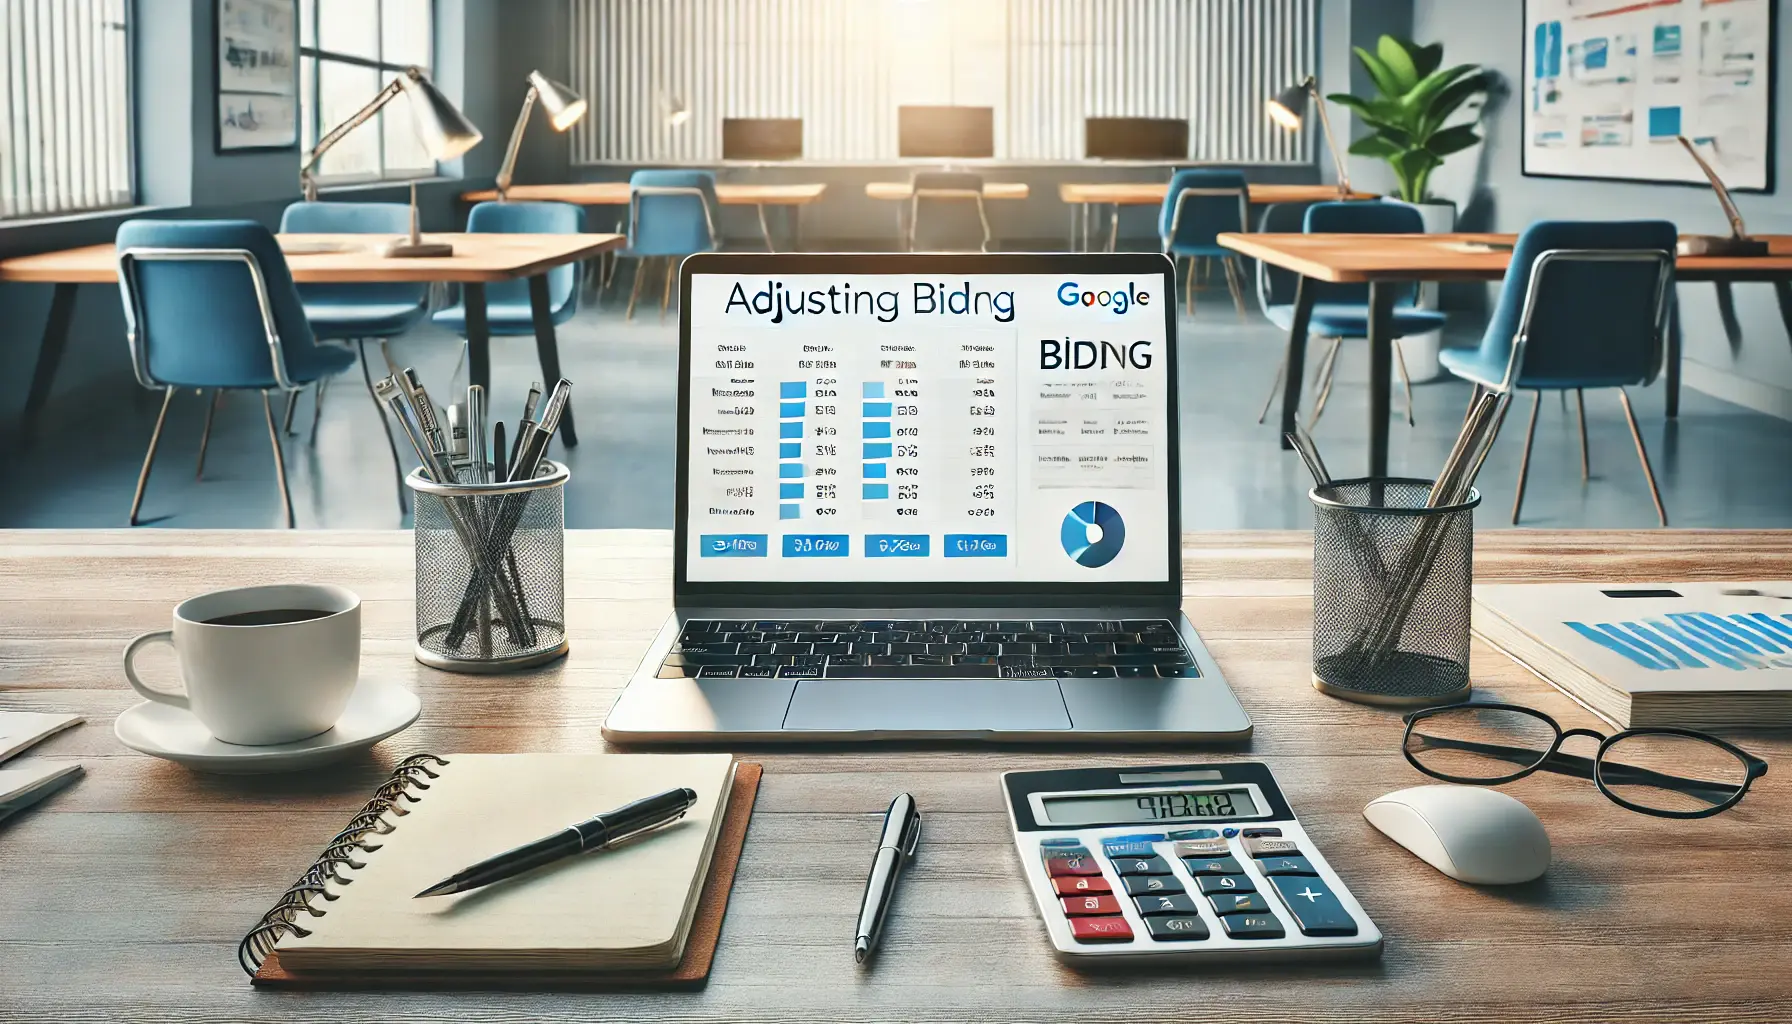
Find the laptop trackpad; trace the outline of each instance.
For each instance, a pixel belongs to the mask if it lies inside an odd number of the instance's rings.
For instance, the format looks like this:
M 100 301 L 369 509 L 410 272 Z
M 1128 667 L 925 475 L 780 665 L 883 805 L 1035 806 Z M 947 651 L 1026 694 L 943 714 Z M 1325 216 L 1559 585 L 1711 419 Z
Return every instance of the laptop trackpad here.
M 822 680 L 800 681 L 783 722 L 786 730 L 941 732 L 1067 730 L 1072 724 L 1055 679 L 935 680 Z

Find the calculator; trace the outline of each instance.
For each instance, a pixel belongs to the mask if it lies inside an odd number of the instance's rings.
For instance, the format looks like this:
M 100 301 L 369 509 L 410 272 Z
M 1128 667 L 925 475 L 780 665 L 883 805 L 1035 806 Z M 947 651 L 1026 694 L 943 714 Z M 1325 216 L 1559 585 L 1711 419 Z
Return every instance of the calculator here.
M 1303 830 L 1266 764 L 1249 761 L 1145 767 L 1134 766 L 1003 773 L 1003 784 L 1018 853 L 1057 958 L 1078 967 L 1151 963 L 1313 959 L 1380 955 L 1382 934 Z

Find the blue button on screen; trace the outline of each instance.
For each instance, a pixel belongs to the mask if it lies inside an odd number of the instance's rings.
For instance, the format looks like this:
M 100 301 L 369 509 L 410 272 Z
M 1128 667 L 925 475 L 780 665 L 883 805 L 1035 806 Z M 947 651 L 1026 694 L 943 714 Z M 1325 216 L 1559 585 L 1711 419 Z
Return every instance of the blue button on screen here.
M 767 557 L 767 534 L 722 534 L 722 535 L 700 535 L 700 549 L 702 557 Z
M 865 540 L 865 557 L 928 557 L 930 549 L 930 536 L 925 534 L 918 535 L 866 535 Z
M 967 557 L 1007 557 L 1007 535 L 947 534 L 944 538 L 943 552 L 946 558 Z
M 814 557 L 846 557 L 849 552 L 849 535 L 786 535 L 783 539 L 782 556 L 791 558 Z

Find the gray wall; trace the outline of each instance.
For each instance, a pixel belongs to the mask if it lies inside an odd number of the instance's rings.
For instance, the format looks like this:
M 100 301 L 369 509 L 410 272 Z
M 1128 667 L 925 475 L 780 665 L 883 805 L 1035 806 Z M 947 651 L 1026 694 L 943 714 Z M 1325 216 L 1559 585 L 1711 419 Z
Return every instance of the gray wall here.
M 1477 199 L 1465 213 L 1466 228 L 1514 231 L 1539 218 L 1668 218 L 1686 232 L 1727 233 L 1729 228 L 1713 195 L 1705 188 L 1524 177 L 1521 172 L 1522 4 L 1516 0 L 1411 0 L 1411 24 L 1415 39 L 1444 42 L 1446 62 L 1475 62 L 1499 72 L 1511 94 L 1490 109 Z M 1792 419 L 1792 350 L 1769 285 L 1738 285 L 1734 287 L 1735 324 L 1727 330 L 1713 285 L 1690 284 L 1679 287 L 1686 346 L 1686 382 L 1693 387 L 1765 412 Z M 1782 64 L 1792 57 L 1786 44 L 1792 33 L 1792 11 L 1781 9 L 1774 58 L 1779 61 L 1776 101 L 1776 173 L 1781 183 L 1792 173 L 1792 133 L 1785 124 L 1792 111 L 1792 70 Z M 1775 194 L 1738 195 L 1738 203 L 1752 233 L 1792 233 L 1792 211 L 1781 185 Z

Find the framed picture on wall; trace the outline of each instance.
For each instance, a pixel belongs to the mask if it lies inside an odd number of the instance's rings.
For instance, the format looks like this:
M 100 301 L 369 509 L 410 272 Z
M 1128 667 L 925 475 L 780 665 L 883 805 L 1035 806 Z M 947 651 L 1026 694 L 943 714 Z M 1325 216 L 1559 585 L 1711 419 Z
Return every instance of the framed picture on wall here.
M 221 152 L 297 150 L 299 105 L 297 0 L 215 0 L 215 87 L 216 107 L 215 150 Z
M 1733 191 L 1770 192 L 1774 186 L 1774 153 L 1776 0 L 1656 0 L 1523 0 L 1522 171 L 1526 176 L 1584 178 L 1705 185 L 1705 177 L 1676 137 L 1688 137 Z

